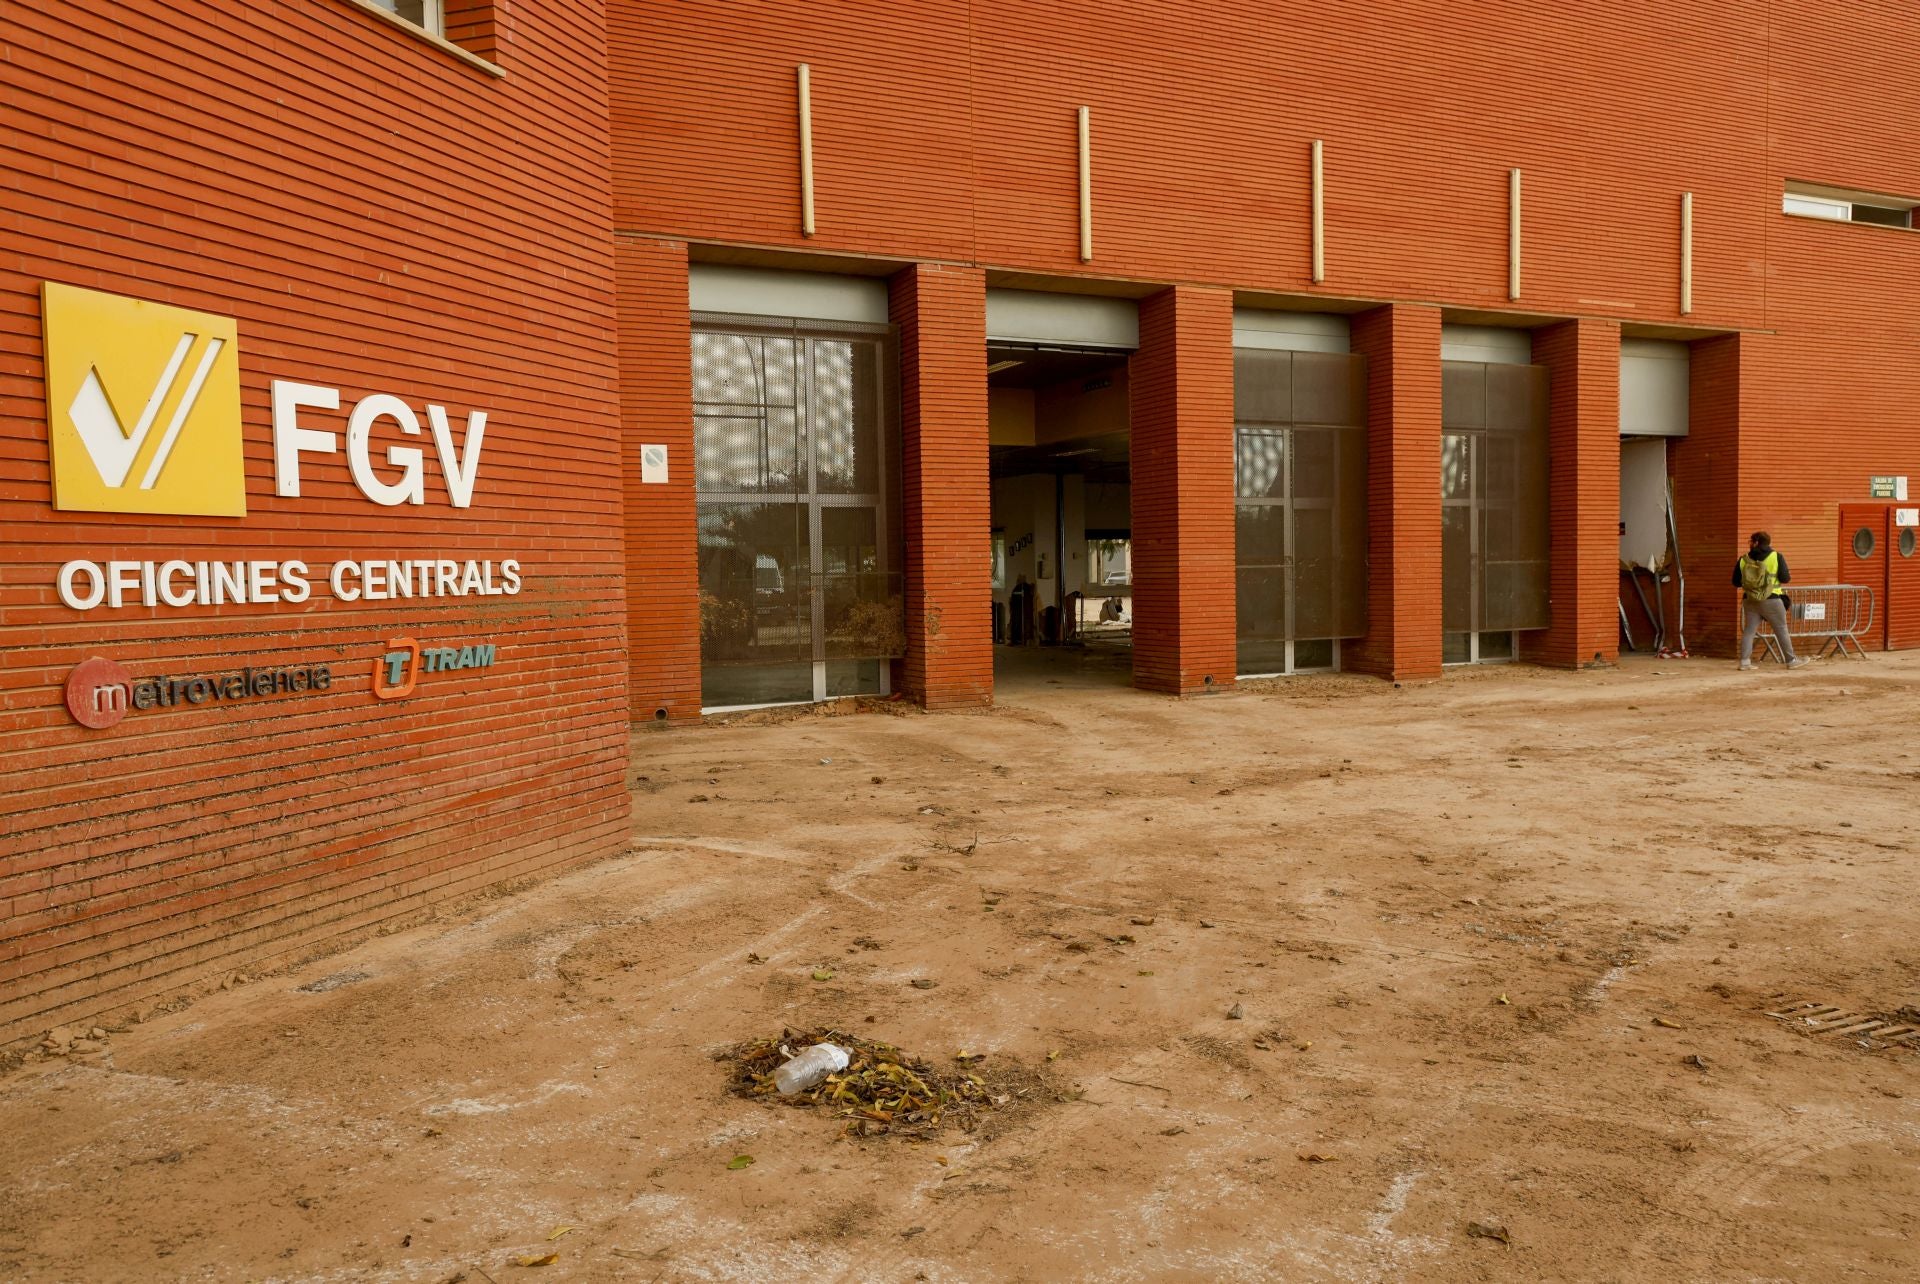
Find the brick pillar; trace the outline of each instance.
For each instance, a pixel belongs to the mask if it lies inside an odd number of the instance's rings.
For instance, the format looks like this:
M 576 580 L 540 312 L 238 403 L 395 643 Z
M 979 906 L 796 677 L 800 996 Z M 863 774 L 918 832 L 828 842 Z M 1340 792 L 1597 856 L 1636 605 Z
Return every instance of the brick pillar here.
M 921 263 L 896 273 L 890 280 L 890 315 L 900 340 L 903 511 L 906 547 L 905 581 L 906 653 L 900 668 L 905 693 L 928 709 L 976 707 L 991 704 L 993 677 L 991 634 L 991 523 L 984 275 L 983 270 Z
M 1436 678 L 1441 670 L 1441 591 L 1440 450 L 1441 422 L 1440 311 L 1435 307 L 1394 304 L 1355 315 L 1351 327 L 1353 351 L 1367 359 L 1369 549 L 1368 632 L 1343 650 L 1343 668 L 1395 680 Z
M 1536 330 L 1533 337 L 1533 360 L 1549 370 L 1549 571 L 1550 625 L 1546 630 L 1521 634 L 1523 659 L 1557 667 L 1577 667 L 1598 659 L 1610 663 L 1618 660 L 1620 408 L 1620 327 L 1615 321 L 1575 320 Z
M 636 721 L 689 721 L 699 718 L 701 705 L 700 624 L 691 395 L 691 349 L 686 248 L 683 243 L 617 234 L 615 243 L 626 573 L 628 669 L 631 716 Z M 664 484 L 641 483 L 641 445 L 665 445 L 669 480 Z
M 1231 291 L 1179 285 L 1143 300 L 1139 306 L 1140 346 L 1130 365 L 1134 685 L 1143 689 L 1180 695 L 1232 685 L 1236 671 L 1234 472 L 1234 382 Z
M 1740 446 L 1743 421 L 1743 387 L 1752 382 L 1747 368 L 1753 338 L 1733 334 L 1691 344 L 1689 436 L 1669 442 L 1669 470 L 1675 490 L 1674 511 L 1688 590 L 1684 637 L 1691 653 L 1727 657 L 1736 655 L 1740 625 L 1739 592 L 1728 585 L 1732 564 L 1745 550 L 1747 529 L 1741 522 Z M 1675 608 L 1669 587 L 1669 612 Z

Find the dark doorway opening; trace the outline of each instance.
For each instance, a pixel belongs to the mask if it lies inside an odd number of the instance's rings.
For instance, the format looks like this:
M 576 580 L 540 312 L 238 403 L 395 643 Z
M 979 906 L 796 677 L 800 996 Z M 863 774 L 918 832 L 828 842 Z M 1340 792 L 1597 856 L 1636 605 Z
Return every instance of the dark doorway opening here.
M 1118 685 L 1131 683 L 1132 603 L 1131 512 L 1128 353 L 1111 350 L 990 345 L 988 351 L 996 683 L 1046 673 L 1049 664 L 1034 653 L 1052 653 L 1080 672 L 1110 674 Z

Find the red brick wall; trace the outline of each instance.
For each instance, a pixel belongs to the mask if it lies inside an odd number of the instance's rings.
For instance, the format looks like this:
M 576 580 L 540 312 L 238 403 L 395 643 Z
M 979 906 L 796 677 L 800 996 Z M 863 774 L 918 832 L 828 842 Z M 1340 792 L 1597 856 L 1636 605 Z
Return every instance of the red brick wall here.
M 1140 346 L 1130 363 L 1131 468 L 1134 684 L 1144 689 L 1183 694 L 1231 686 L 1236 672 L 1234 456 L 1234 387 L 1231 294 L 1221 290 L 1180 286 L 1140 301 Z
M 1670 442 L 1669 457 L 1681 567 L 1689 577 L 1683 637 L 1690 652 L 1723 657 L 1735 654 L 1740 626 L 1738 591 L 1728 584 L 1733 563 L 1747 548 L 1741 515 L 1743 439 L 1753 424 L 1748 404 L 1757 394 L 1752 369 L 1756 336 L 1740 335 L 1697 342 L 1690 346 L 1690 435 Z M 1679 646 L 1681 621 L 1669 614 L 1672 646 Z M 1666 587 L 1668 612 L 1678 610 L 1677 585 Z
M 720 240 L 933 259 L 974 258 L 974 233 L 969 6 L 957 0 L 884 6 L 707 0 L 698 3 L 616 0 L 608 8 L 618 225 L 697 240 Z M 801 237 L 796 65 L 810 63 L 814 123 L 817 236 Z
M 615 238 L 615 266 L 619 292 L 620 396 L 625 507 L 627 630 L 632 715 L 636 721 L 697 721 L 702 706 L 695 464 L 691 402 L 691 338 L 686 247 L 683 243 L 622 235 Z M 650 443 L 668 448 L 668 482 L 641 482 L 640 449 Z
M 1620 331 L 1617 323 L 1583 319 L 1540 329 L 1533 333 L 1533 360 L 1549 370 L 1550 627 L 1521 634 L 1524 659 L 1566 668 L 1618 658 L 1620 407 Z
M 984 273 L 980 269 L 920 264 L 895 275 L 890 284 L 890 317 L 898 333 L 901 373 L 903 519 L 908 532 L 905 576 L 907 652 L 901 668 L 905 693 L 930 709 L 983 706 L 992 699 L 991 582 Z
M 1342 650 L 1344 667 L 1394 680 L 1438 677 L 1441 669 L 1441 501 L 1440 456 L 1441 415 L 1440 310 L 1432 307 L 1393 305 L 1355 315 L 1351 327 L 1352 349 L 1367 361 L 1369 540 L 1368 633 Z
M 1831 582 L 1846 570 L 1838 561 L 1838 506 L 1866 498 L 1871 474 L 1907 474 L 1920 486 L 1920 434 L 1912 430 L 1913 407 L 1920 402 L 1920 367 L 1913 359 L 1915 333 L 1920 331 L 1920 243 L 1911 231 L 1791 218 L 1772 211 L 1761 250 L 1766 265 L 1765 334 L 1742 337 L 1740 367 L 1746 387 L 1739 456 L 1738 520 L 1727 530 L 1728 542 L 1713 548 L 1711 603 L 1731 618 L 1736 597 L 1721 589 L 1750 529 L 1768 529 L 1801 584 Z M 1910 6 L 1882 1 L 1849 8 L 1842 22 L 1823 6 L 1795 5 L 1776 12 L 1773 124 L 1768 179 L 1824 182 L 1920 198 L 1920 161 L 1895 116 L 1920 109 L 1920 83 L 1903 54 L 1920 38 L 1920 15 Z M 1864 94 L 1876 104 L 1872 112 L 1855 111 L 1848 101 Z
M 600 7 L 591 0 L 517 0 L 497 79 L 346 3 L 69 1 L 0 8 L 5 200 L 0 209 L 0 518 L 8 535 L 0 582 L 0 1041 L 132 1000 L 202 974 L 247 966 L 497 881 L 621 849 L 626 720 L 612 277 Z M 48 279 L 238 318 L 248 515 L 242 519 L 120 516 L 52 510 L 38 289 Z M 336 604 L 321 578 L 305 604 L 72 611 L 53 596 L 56 569 L 68 559 L 305 559 L 316 575 L 338 559 L 439 557 L 519 559 L 526 582 L 520 595 Z M 267 393 L 273 377 L 339 387 L 345 407 L 373 391 L 490 415 L 471 509 L 447 505 L 429 442 L 427 503 L 382 509 L 355 490 L 341 456 L 306 456 L 300 498 L 275 496 Z M 328 692 L 212 707 L 137 712 L 105 732 L 81 729 L 62 707 L 62 683 L 77 661 L 99 653 L 143 676 L 208 674 L 261 664 L 329 662 L 336 678 Z M 424 675 L 412 699 L 378 702 L 370 692 L 375 660 L 399 634 L 430 645 L 495 644 L 492 669 Z M 303 414 L 303 423 L 345 435 L 346 410 Z M 377 449 L 398 438 L 390 421 L 373 433 Z
M 1648 10 L 1494 2 L 1332 8 L 1299 0 L 1225 9 L 1193 0 L 1036 6 L 1025 0 L 791 6 L 766 0 L 610 0 L 617 219 L 623 227 L 702 239 L 1239 288 L 1506 307 L 1506 172 L 1517 165 L 1527 174 L 1525 307 L 1541 311 L 1677 320 L 1679 193 L 1697 193 L 1697 323 L 1715 326 L 1753 318 L 1765 286 L 1753 252 L 1778 214 L 1765 174 L 1767 25 L 1761 0 Z M 794 66 L 811 65 L 819 234 L 800 236 Z M 1075 110 L 1092 108 L 1095 259 L 1078 261 Z M 1309 280 L 1309 144 L 1326 142 L 1328 278 L 1317 290 Z M 1854 111 L 1842 95 L 1821 110 L 1823 122 Z
M 1919 395 L 1920 266 L 1910 233 L 1782 215 L 1780 185 L 1791 178 L 1920 197 L 1920 162 L 1904 124 L 1920 111 L 1920 84 L 1903 59 L 1920 39 L 1920 15 L 1910 4 L 1878 0 L 1847 7 L 1732 0 L 1661 8 L 1478 3 L 1378 6 L 1366 11 L 1300 3 L 1223 10 L 1193 0 L 1143 6 L 1119 0 L 1036 11 L 1029 3 L 819 5 L 611 0 L 616 217 L 624 228 L 700 239 L 861 255 L 945 260 L 1062 276 L 1196 283 L 1252 290 L 1750 331 L 1738 366 L 1751 383 L 1741 424 L 1755 472 L 1729 479 L 1740 520 L 1695 519 L 1682 501 L 1683 549 L 1691 567 L 1737 554 L 1720 530 L 1763 524 L 1781 534 L 1800 574 L 1825 579 L 1836 571 L 1835 508 L 1876 473 L 1920 474 L 1920 438 L 1905 426 Z M 820 233 L 800 237 L 793 65 L 812 65 Z M 1074 109 L 1092 108 L 1095 261 L 1077 259 Z M 1325 140 L 1327 280 L 1309 281 L 1309 143 Z M 1523 298 L 1506 299 L 1507 170 L 1526 177 Z M 1679 314 L 1679 195 L 1695 193 L 1694 312 Z M 1697 592 L 1697 616 L 1711 635 L 1725 603 Z M 1715 530 L 1712 549 L 1684 542 L 1684 528 L 1698 520 Z M 1377 648 L 1361 648 L 1362 664 L 1387 672 Z
M 1861 224 L 1829 224 L 1782 216 L 1770 252 L 1775 265 L 1768 314 L 1777 333 L 1743 336 L 1742 376 L 1752 382 L 1742 436 L 1739 543 L 1716 551 L 1727 561 L 1741 554 L 1748 529 L 1767 528 L 1802 583 L 1830 582 L 1842 569 L 1836 562 L 1838 505 L 1869 498 L 1868 477 L 1882 474 L 1905 475 L 1920 489 L 1920 433 L 1913 428 L 1914 408 L 1920 404 L 1920 364 L 1913 359 L 1920 330 L 1920 233 Z

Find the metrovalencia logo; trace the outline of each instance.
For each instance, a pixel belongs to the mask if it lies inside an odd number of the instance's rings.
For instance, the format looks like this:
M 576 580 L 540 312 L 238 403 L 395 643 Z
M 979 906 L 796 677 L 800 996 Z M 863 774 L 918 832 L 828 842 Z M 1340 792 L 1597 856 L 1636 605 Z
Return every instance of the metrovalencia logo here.
M 236 325 L 235 320 L 49 282 L 42 289 L 54 507 L 61 510 L 238 517 L 246 515 Z

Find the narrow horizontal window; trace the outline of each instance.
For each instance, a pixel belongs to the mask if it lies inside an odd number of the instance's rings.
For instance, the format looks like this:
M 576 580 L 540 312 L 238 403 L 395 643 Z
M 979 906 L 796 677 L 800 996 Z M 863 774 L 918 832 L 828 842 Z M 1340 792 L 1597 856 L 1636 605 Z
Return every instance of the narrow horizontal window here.
M 1913 210 L 1920 202 L 1911 199 L 1789 181 L 1783 194 L 1782 209 L 1785 214 L 1837 221 L 1861 222 L 1903 228 L 1913 227 Z

